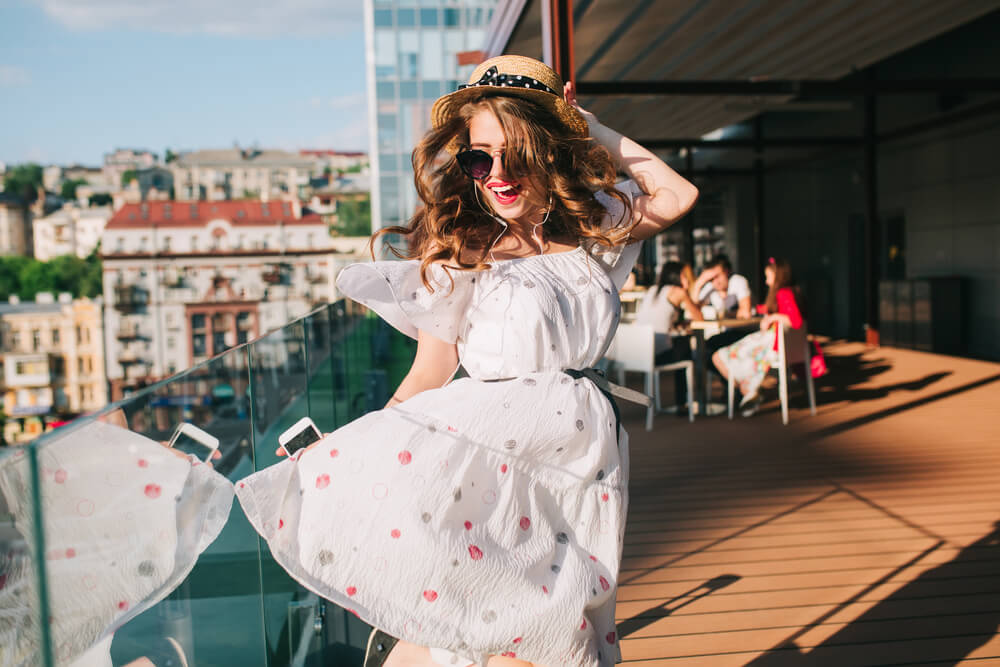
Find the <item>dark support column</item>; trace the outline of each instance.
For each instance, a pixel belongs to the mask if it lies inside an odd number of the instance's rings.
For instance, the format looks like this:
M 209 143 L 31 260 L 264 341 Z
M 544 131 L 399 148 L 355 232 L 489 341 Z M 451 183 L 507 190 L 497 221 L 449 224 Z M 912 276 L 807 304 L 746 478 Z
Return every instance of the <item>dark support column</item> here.
M 551 31 L 550 43 L 552 50 L 552 68 L 566 81 L 575 81 L 575 70 L 573 54 L 573 15 L 572 0 L 548 0 L 550 14 L 548 23 Z
M 694 228 L 695 218 L 693 214 L 688 214 L 685 218 L 684 222 L 685 228 L 685 241 L 686 249 L 685 260 L 692 268 L 692 270 L 697 270 L 695 263 L 694 240 Z M 694 168 L 693 149 L 690 147 L 686 147 L 685 164 L 685 171 L 684 176 L 689 180 L 693 179 Z
M 765 259 L 763 238 L 764 230 L 765 204 L 765 180 L 764 149 L 762 116 L 758 115 L 754 120 L 754 136 L 755 146 L 754 150 L 755 216 L 753 224 L 754 264 L 750 272 L 753 292 L 758 295 L 758 299 L 762 302 L 765 295 L 761 277 Z M 746 267 L 743 267 L 743 274 L 747 275 Z
M 879 232 L 877 178 L 877 97 L 873 94 L 867 94 L 864 98 L 865 113 L 864 128 L 865 223 L 865 267 L 864 294 L 866 318 L 866 343 L 871 346 L 879 346 L 878 297 L 878 272 Z M 875 77 L 871 71 L 870 76 Z

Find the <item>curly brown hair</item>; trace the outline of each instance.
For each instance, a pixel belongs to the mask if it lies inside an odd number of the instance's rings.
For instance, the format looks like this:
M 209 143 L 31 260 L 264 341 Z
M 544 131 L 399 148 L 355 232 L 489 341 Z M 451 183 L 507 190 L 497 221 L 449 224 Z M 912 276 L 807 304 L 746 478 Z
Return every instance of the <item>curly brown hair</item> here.
M 412 158 L 415 186 L 422 204 L 407 226 L 387 227 L 376 232 L 371 239 L 373 253 L 375 240 L 386 234 L 398 234 L 408 242 L 404 251 L 387 242 L 391 252 L 402 259 L 421 259 L 421 278 L 427 289 L 433 289 L 427 276 L 430 266 L 437 263 L 453 270 L 480 271 L 491 268 L 486 260 L 492 244 L 503 228 L 479 197 L 474 182 L 461 171 L 454 156 L 458 149 L 469 144 L 469 121 L 479 110 L 488 109 L 497 117 L 505 137 L 505 169 L 511 174 L 531 174 L 540 189 L 552 193 L 552 205 L 547 222 L 543 227 L 544 238 L 566 238 L 609 246 L 625 243 L 632 228 L 632 208 L 629 198 L 615 188 L 616 172 L 610 153 L 592 139 L 571 136 L 546 110 L 526 100 L 508 96 L 484 94 L 466 104 L 448 123 L 427 133 L 414 150 Z M 614 229 L 602 232 L 601 223 L 608 211 L 593 196 L 598 190 L 621 202 L 624 213 Z

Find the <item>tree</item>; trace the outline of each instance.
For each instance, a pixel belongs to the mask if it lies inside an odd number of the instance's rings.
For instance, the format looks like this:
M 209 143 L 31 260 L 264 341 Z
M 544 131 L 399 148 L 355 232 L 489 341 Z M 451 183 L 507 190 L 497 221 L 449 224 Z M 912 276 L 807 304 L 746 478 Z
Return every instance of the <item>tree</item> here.
M 42 262 L 32 258 L 16 256 L 0 258 L 0 299 L 7 300 L 12 293 L 24 299 L 34 299 L 38 292 L 70 292 L 75 297 L 94 297 L 102 294 L 102 270 L 99 256 L 96 250 L 84 260 L 72 255 L 66 255 L 57 257 L 48 262 Z
M 128 188 L 131 182 L 137 178 L 137 171 L 134 169 L 129 169 L 124 171 L 121 178 L 121 186 L 124 188 Z
M 334 227 L 337 234 L 343 236 L 367 236 L 372 233 L 371 224 L 371 203 L 369 198 L 358 200 L 346 200 L 338 202 L 337 209 L 338 221 Z
M 19 294 L 21 283 L 21 274 L 25 267 L 32 262 L 37 261 L 31 258 L 22 256 L 10 256 L 6 257 L 0 257 L 0 299 L 4 300 L 8 300 L 11 294 Z
M 93 207 L 96 206 L 108 206 L 113 204 L 113 199 L 111 195 L 107 193 L 95 193 L 90 196 L 88 200 L 88 205 Z
M 77 197 L 77 188 L 82 185 L 86 185 L 87 181 L 84 179 L 69 179 L 71 180 L 64 181 L 61 186 L 60 195 L 64 200 L 75 200 Z
M 30 204 L 37 200 L 38 192 L 43 183 L 43 171 L 40 165 L 31 163 L 11 167 L 4 176 L 4 190 L 24 199 L 25 203 Z
M 178 154 L 171 150 L 168 147 L 165 151 L 165 155 L 164 160 L 165 164 L 168 164 L 174 161 L 178 158 Z

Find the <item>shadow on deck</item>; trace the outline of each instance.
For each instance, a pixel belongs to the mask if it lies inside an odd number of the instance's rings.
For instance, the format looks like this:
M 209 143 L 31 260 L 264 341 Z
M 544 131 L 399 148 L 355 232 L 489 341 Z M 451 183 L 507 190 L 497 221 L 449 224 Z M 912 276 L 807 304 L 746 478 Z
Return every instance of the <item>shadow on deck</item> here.
M 671 416 L 658 416 L 654 432 L 643 431 L 641 410 L 623 409 L 632 444 L 631 500 L 618 597 L 618 628 L 625 662 L 672 665 L 939 665 L 1000 663 L 1000 467 L 1000 365 L 896 349 L 867 350 L 861 345 L 840 343 L 827 348 L 830 375 L 819 381 L 818 416 L 810 417 L 795 389 L 790 425 L 782 427 L 776 400 L 751 419 L 700 418 L 693 424 Z

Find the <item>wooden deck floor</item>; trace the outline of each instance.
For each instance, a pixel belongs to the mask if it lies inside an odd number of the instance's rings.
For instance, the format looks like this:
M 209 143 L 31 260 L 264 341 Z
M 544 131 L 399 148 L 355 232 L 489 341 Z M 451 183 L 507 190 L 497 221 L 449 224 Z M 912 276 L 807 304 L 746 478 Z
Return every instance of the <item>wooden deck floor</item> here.
M 658 416 L 654 431 L 644 432 L 641 410 L 624 408 L 632 445 L 631 497 L 618 596 L 618 626 L 625 663 L 680 666 L 920 665 L 1000 664 L 1000 364 L 842 343 L 826 348 L 831 373 L 818 384 L 818 416 L 810 417 L 797 386 L 789 426 L 782 427 L 775 399 L 753 419 L 704 418 L 692 424 L 673 416 Z

